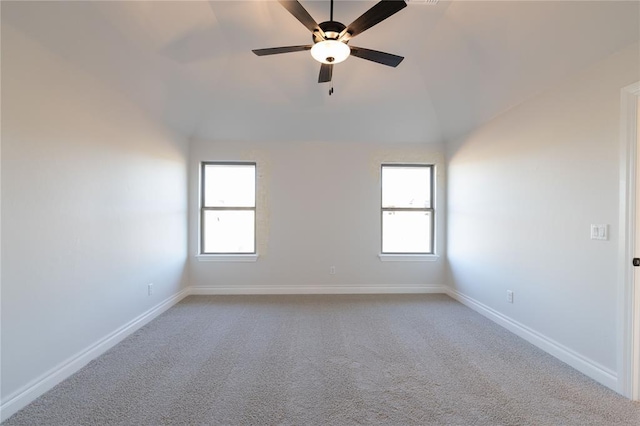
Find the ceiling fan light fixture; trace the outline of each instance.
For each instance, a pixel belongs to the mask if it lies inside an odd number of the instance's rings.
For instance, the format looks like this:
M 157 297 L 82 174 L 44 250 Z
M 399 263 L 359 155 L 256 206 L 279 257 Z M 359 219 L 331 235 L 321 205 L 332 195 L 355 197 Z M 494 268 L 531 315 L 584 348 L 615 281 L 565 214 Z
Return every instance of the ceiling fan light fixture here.
M 336 64 L 342 62 L 348 58 L 351 52 L 349 47 L 346 43 L 336 40 L 324 40 L 313 45 L 311 49 L 311 54 L 313 58 L 319 62 L 326 64 Z
M 397 67 L 405 57 L 374 50 L 348 45 L 351 39 L 392 16 L 407 6 L 406 2 L 402 0 L 380 0 L 347 26 L 340 22 L 333 19 L 333 6 L 334 0 L 330 0 L 330 20 L 318 24 L 298 0 L 279 0 L 280 4 L 312 33 L 313 44 L 251 50 L 258 56 L 273 55 L 277 54 L 310 50 L 313 58 L 322 64 L 318 78 L 318 84 L 332 81 L 333 65 L 343 62 L 350 56 L 354 56 L 390 67 Z M 418 1 L 431 1 L 429 0 L 414 0 Z

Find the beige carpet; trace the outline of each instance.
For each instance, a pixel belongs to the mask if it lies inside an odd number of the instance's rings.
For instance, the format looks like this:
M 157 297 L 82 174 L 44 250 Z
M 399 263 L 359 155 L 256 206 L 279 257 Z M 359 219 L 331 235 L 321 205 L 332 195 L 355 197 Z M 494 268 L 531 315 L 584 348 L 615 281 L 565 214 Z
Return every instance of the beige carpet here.
M 640 404 L 633 403 L 598 384 L 445 295 L 344 295 L 334 296 L 191 296 L 3 423 L 8 426 L 23 425 L 454 425 L 640 425 Z

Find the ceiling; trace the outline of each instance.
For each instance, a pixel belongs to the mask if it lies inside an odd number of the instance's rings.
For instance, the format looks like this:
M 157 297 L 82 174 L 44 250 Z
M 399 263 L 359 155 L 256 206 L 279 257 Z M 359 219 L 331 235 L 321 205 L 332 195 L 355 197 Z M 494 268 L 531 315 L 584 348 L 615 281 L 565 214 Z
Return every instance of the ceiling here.
M 500 1 L 410 2 L 407 8 L 353 39 L 350 44 L 405 56 L 405 60 L 395 69 L 353 57 L 334 67 L 334 96 L 328 96 L 329 84 L 317 84 L 319 66 L 306 51 L 258 58 L 251 49 L 311 43 L 310 32 L 276 1 L 235 1 L 210 1 L 2 2 L 2 25 L 8 25 L 129 97 L 132 101 L 185 136 L 201 140 L 296 141 L 331 141 L 436 142 L 450 140 L 473 128 L 569 76 L 640 39 L 640 3 L 608 1 Z M 375 1 L 335 1 L 334 19 L 348 24 L 373 5 Z M 318 23 L 329 18 L 329 1 L 300 1 Z

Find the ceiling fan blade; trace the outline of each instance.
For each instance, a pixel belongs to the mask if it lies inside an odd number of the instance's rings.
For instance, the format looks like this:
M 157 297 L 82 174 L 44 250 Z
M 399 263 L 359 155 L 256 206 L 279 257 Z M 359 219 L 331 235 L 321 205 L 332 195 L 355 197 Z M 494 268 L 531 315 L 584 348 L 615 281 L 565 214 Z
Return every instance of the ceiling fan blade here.
M 364 59 L 375 62 L 385 65 L 393 67 L 397 67 L 402 61 L 404 57 L 396 55 L 374 50 L 352 46 L 350 46 L 351 51 L 351 55 Z
M 292 46 L 271 48 L 259 49 L 255 49 L 251 51 L 258 56 L 272 55 L 277 54 L 295 52 L 301 51 L 310 50 L 312 46 L 310 45 L 301 45 L 297 46 Z
M 319 76 L 318 83 L 330 82 L 332 78 L 333 66 L 335 65 L 331 64 L 326 64 L 322 63 L 321 66 Z
M 323 39 L 325 38 L 324 32 L 322 31 L 317 23 L 311 16 L 303 6 L 296 0 L 279 0 L 279 3 L 286 9 L 307 28 L 312 32 L 316 32 L 320 33 Z
M 403 0 L 381 0 L 353 22 L 342 32 L 341 37 L 350 34 L 349 38 L 352 38 L 395 14 L 407 6 L 406 2 Z

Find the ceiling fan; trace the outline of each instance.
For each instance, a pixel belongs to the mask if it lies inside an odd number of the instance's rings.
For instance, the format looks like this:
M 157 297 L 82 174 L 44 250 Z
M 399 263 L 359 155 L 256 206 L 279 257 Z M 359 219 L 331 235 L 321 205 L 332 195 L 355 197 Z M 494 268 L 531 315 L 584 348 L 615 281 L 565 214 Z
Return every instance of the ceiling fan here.
M 330 20 L 318 24 L 297 0 L 278 0 L 282 5 L 312 33 L 313 44 L 251 50 L 257 55 L 261 56 L 302 51 L 311 50 L 311 54 L 321 65 L 318 81 L 319 83 L 330 82 L 332 78 L 333 65 L 346 60 L 350 55 L 396 68 L 405 57 L 382 52 L 348 45 L 349 41 L 356 36 L 393 15 L 407 6 L 405 0 L 381 0 L 350 24 L 346 26 L 340 22 L 333 20 L 333 0 L 331 0 L 330 13 Z

